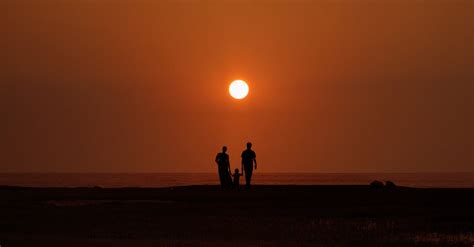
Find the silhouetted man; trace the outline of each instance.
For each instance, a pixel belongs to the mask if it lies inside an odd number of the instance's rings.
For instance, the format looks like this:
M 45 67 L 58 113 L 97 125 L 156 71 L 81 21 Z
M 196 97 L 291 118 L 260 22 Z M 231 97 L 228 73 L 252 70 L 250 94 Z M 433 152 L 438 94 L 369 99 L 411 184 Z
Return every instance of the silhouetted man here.
M 255 171 L 257 168 L 256 155 L 254 151 L 252 149 L 251 151 L 252 143 L 248 142 L 246 146 L 247 146 L 247 149 L 243 151 L 241 156 L 242 160 L 242 168 L 241 170 L 245 173 L 246 187 L 246 188 L 250 188 L 251 179 L 253 171 L 253 165 L 255 162 Z
M 230 171 L 230 165 L 229 156 L 226 152 L 228 147 L 224 146 L 223 145 L 222 152 L 217 154 L 215 161 L 217 163 L 218 167 L 218 171 L 221 187 L 224 188 L 229 185 L 232 182 L 230 176 L 231 172 Z

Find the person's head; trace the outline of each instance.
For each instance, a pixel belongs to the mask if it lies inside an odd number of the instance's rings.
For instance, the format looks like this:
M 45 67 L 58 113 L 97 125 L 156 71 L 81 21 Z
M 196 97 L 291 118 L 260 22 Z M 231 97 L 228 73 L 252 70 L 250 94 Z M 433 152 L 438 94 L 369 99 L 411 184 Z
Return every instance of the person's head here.
M 237 174 L 239 173 L 239 169 L 237 168 L 233 171 Z
M 227 150 L 227 147 L 225 146 L 224 147 L 223 145 L 222 150 L 224 154 Z
M 252 144 L 253 143 L 249 142 L 246 144 L 247 148 L 247 149 L 251 149 L 252 145 Z

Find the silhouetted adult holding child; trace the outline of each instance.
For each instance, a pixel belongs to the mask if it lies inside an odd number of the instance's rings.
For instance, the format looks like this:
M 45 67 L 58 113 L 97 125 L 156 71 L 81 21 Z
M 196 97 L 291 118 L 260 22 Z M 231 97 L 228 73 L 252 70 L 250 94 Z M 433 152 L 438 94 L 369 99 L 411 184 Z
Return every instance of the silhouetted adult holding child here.
M 255 162 L 255 171 L 257 168 L 256 153 L 252 150 L 251 151 L 252 143 L 249 142 L 246 144 L 247 148 L 247 149 L 243 151 L 241 156 L 242 160 L 242 170 L 245 174 L 246 186 L 247 189 L 250 188 L 252 174 L 253 172 L 254 164 Z
M 224 146 L 223 145 L 222 152 L 217 154 L 215 160 L 217 164 L 218 168 L 218 172 L 221 186 L 223 188 L 230 186 L 232 183 L 230 167 L 229 155 L 226 152 L 228 147 Z

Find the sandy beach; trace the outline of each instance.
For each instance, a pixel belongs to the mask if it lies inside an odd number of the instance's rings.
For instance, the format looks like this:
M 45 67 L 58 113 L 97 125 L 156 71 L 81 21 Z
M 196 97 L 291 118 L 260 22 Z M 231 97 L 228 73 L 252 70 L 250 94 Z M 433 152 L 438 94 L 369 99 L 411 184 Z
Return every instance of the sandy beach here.
M 470 246 L 474 241 L 474 189 L 422 189 L 399 187 L 392 189 L 375 189 L 368 186 L 325 186 L 257 185 L 248 191 L 221 190 L 218 186 L 190 186 L 163 188 L 50 188 L 0 187 L 0 246 L 102 246 L 106 245 L 125 246 L 285 246 L 291 245 L 312 246 Z

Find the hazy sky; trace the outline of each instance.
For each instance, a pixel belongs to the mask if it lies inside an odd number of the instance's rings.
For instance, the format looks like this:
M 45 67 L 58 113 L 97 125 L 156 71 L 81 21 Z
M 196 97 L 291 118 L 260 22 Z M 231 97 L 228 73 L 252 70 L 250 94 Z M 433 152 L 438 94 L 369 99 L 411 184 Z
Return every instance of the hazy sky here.
M 0 4 L 0 114 L 0 171 L 79 172 L 136 172 L 215 171 L 214 156 L 225 143 L 229 148 L 232 169 L 239 164 L 239 157 L 247 141 L 253 141 L 260 171 L 344 172 L 474 171 L 474 1 L 419 1 L 415 0 L 359 1 L 183 1 L 3 0 Z M 245 79 L 250 85 L 250 95 L 243 101 L 233 100 L 228 93 L 228 84 L 235 79 Z

